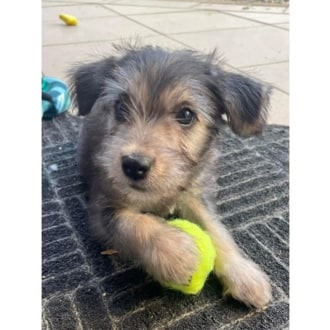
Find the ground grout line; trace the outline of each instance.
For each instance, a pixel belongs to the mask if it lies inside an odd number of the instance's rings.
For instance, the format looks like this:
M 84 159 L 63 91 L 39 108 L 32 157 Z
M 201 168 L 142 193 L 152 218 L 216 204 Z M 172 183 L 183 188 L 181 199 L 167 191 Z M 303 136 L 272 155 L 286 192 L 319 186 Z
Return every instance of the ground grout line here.
M 259 25 L 251 26 L 242 26 L 232 27 L 220 28 L 201 30 L 193 31 L 175 32 L 168 33 L 169 36 L 181 35 L 197 33 L 212 32 L 218 32 L 236 30 L 241 30 L 254 29 L 261 28 L 262 26 L 260 23 Z
M 239 66 L 238 68 L 241 69 L 251 68 L 263 66 L 272 65 L 288 63 L 290 63 L 289 60 L 281 60 L 283 61 L 278 61 L 266 63 L 264 63 L 252 65 Z
M 142 26 L 157 34 L 162 36 L 173 41 L 181 44 L 185 46 L 188 46 L 183 43 L 179 42 L 176 40 L 172 38 L 168 35 L 149 26 L 134 19 L 119 12 L 113 9 L 111 9 L 111 10 L 120 16 L 125 18 L 131 21 L 132 22 Z M 146 38 L 147 36 L 143 36 L 143 38 Z M 150 37 L 152 37 L 153 36 L 148 36 Z M 122 40 L 121 38 L 120 40 Z M 103 5 L 102 6 L 103 8 Z
M 226 15 L 235 17 L 241 19 L 242 19 L 253 22 L 258 23 L 262 25 L 265 25 L 270 27 L 274 27 L 282 30 L 286 30 L 286 29 L 275 25 L 275 23 L 269 23 L 257 20 L 258 19 L 254 19 L 241 16 L 234 13 L 228 12 L 229 11 L 216 10 L 219 11 Z M 286 21 L 285 23 L 287 23 Z M 278 24 L 277 22 L 276 24 Z
M 229 9 L 231 10 L 223 9 L 216 9 L 208 8 L 210 9 L 205 9 L 208 10 L 217 11 L 233 13 L 241 13 L 248 14 L 250 13 L 255 14 L 259 14 L 276 15 L 281 15 L 285 14 L 288 16 L 290 15 L 283 12 L 276 12 L 260 11 L 252 10 L 254 11 L 246 10 L 237 10 Z
M 281 88 L 275 85 L 273 85 L 267 81 L 259 78 L 256 78 L 255 75 L 244 70 L 245 66 L 243 67 L 235 67 L 231 65 L 226 63 L 230 68 L 236 70 L 241 73 L 255 79 L 257 79 L 261 82 L 265 83 L 271 86 L 271 88 L 279 91 L 287 95 L 289 95 L 289 93 Z M 273 63 L 267 63 L 257 64 L 249 67 L 251 67 L 264 66 L 273 64 L 277 64 L 272 62 Z M 287 61 L 282 61 L 285 62 L 289 62 Z
M 45 48 L 61 46 L 68 46 L 75 45 L 88 44 L 107 43 L 111 44 L 115 42 L 119 42 L 123 40 L 124 39 L 129 39 L 129 37 L 125 38 L 121 38 L 109 39 L 103 39 L 88 41 L 75 42 L 65 43 L 47 44 L 45 44 L 41 47 Z M 155 34 L 146 35 L 140 36 L 141 39 L 146 38 L 155 37 Z

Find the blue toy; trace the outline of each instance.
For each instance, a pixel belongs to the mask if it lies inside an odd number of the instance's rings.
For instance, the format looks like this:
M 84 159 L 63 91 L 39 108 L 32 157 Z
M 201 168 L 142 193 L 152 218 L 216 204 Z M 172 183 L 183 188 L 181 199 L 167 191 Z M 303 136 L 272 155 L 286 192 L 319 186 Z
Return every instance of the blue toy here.
M 71 102 L 70 99 L 69 90 L 66 84 L 62 81 L 56 78 L 43 76 L 42 79 L 42 118 L 49 119 L 53 118 L 55 116 L 68 110 Z

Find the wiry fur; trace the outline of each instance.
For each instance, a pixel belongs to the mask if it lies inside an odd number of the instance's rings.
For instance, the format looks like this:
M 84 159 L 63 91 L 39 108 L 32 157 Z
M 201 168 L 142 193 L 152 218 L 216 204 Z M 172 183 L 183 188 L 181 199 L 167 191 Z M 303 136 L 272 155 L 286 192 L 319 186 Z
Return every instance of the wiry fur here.
M 214 146 L 215 138 L 223 123 L 221 118 L 225 114 L 233 130 L 238 134 L 246 136 L 260 133 L 265 123 L 269 88 L 249 78 L 224 71 L 213 55 L 205 56 L 192 51 L 168 51 L 155 47 L 123 47 L 117 56 L 107 57 L 96 62 L 82 65 L 72 70 L 72 92 L 81 114 L 86 115 L 80 141 L 80 165 L 89 185 L 89 216 L 91 225 L 97 236 L 107 245 L 119 250 L 121 255 L 137 262 L 159 281 L 169 281 L 186 284 L 198 261 L 198 254 L 191 238 L 180 230 L 167 225 L 164 219 L 173 216 L 185 218 L 200 224 L 209 234 L 216 248 L 217 255 L 214 272 L 225 285 L 225 292 L 248 305 L 261 307 L 271 300 L 271 288 L 267 277 L 256 264 L 244 257 L 228 232 L 221 223 L 214 209 L 209 189 L 214 179 L 212 166 L 217 155 L 217 150 Z M 146 176 L 137 180 L 124 173 L 124 157 L 137 157 L 149 166 Z M 177 116 L 184 107 L 190 109 L 196 118 L 190 125 L 179 124 Z

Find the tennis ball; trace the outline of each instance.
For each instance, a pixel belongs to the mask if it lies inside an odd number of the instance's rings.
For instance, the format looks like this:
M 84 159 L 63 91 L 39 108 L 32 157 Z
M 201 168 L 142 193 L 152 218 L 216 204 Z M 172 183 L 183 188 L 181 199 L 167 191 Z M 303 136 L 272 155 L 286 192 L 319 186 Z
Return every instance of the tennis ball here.
M 197 225 L 186 220 L 180 219 L 176 219 L 168 222 L 169 225 L 176 227 L 182 230 L 188 234 L 192 237 L 195 243 L 198 248 L 200 256 L 200 260 L 195 271 L 191 276 L 190 282 L 186 285 L 182 285 L 170 282 L 160 283 L 164 286 L 171 289 L 177 290 L 185 294 L 195 294 L 199 293 L 202 289 L 210 273 L 214 267 L 216 252 L 212 242 L 208 234 L 204 231 Z

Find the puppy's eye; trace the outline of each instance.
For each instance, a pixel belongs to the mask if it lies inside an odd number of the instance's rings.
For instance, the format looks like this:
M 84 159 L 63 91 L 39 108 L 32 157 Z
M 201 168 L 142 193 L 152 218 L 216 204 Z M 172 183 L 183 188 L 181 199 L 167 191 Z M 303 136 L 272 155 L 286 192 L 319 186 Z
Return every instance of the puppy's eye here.
M 115 113 L 115 117 L 118 122 L 126 122 L 127 120 L 127 109 L 124 104 L 121 100 L 117 100 L 115 103 L 114 107 Z
M 183 126 L 191 126 L 194 122 L 196 118 L 196 116 L 194 112 L 188 108 L 186 107 L 185 107 L 181 109 L 180 110 L 176 115 L 176 119 L 179 124 Z

